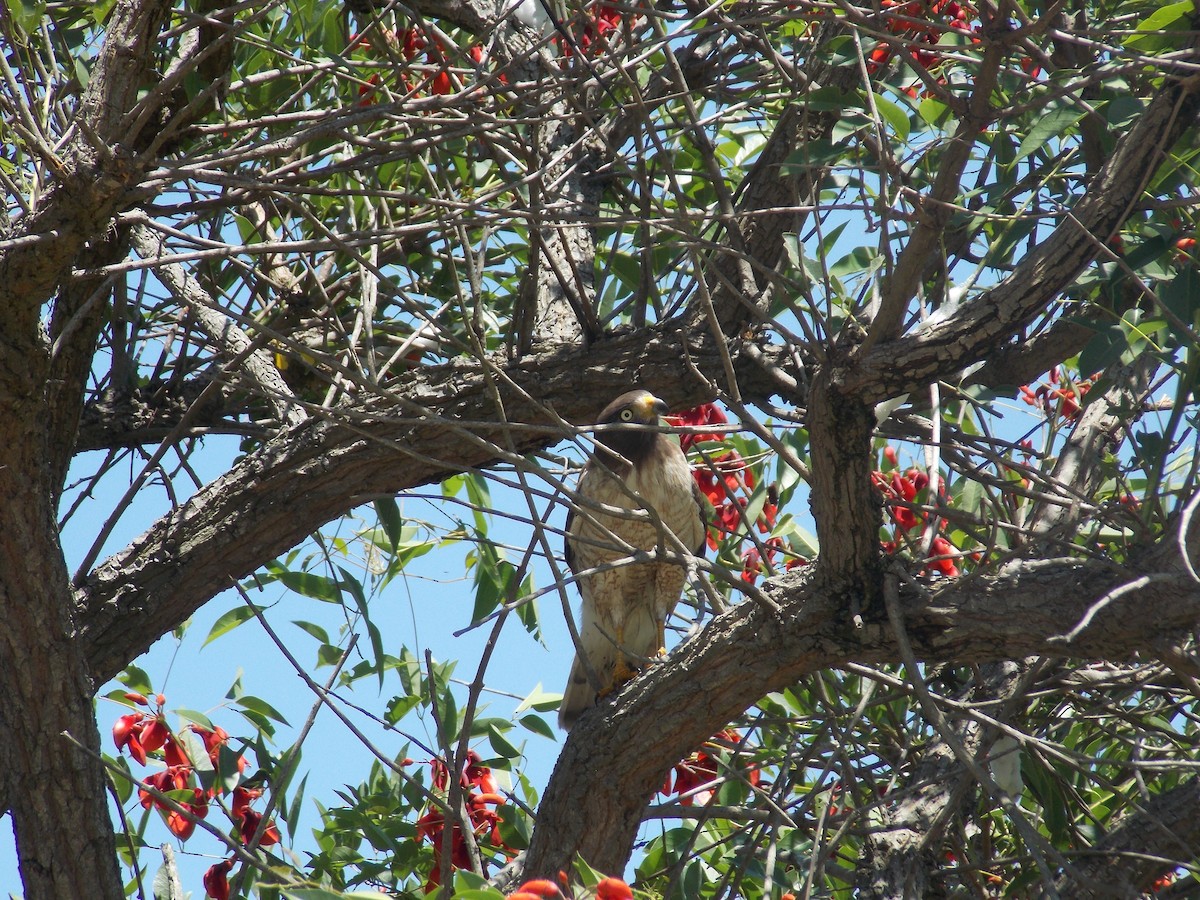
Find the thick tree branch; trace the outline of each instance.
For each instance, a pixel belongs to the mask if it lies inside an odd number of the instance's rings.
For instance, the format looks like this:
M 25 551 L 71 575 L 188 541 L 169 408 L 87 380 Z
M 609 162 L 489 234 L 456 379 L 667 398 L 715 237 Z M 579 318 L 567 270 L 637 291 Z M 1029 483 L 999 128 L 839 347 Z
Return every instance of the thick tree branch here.
M 864 402 L 874 403 L 918 389 L 936 379 L 950 377 L 984 358 L 998 344 L 1008 340 L 1040 314 L 1096 256 L 1102 246 L 1130 214 L 1150 177 L 1162 163 L 1173 144 L 1194 124 L 1200 105 L 1200 80 L 1173 81 L 1163 88 L 1120 141 L 1082 199 L 1065 216 L 1052 235 L 1030 252 L 1007 279 L 940 319 L 935 317 L 911 335 L 876 346 L 847 374 L 841 388 L 859 393 Z
M 1056 886 L 1062 900 L 1095 900 L 1099 898 L 1140 896 L 1149 890 L 1156 879 L 1176 868 L 1174 860 L 1195 858 L 1200 850 L 1200 778 L 1192 777 L 1175 787 L 1150 798 L 1140 810 L 1128 815 L 1091 847 L 1091 851 L 1076 863 L 1072 872 L 1059 879 Z
M 539 821 L 527 856 L 527 874 L 550 875 L 566 867 L 577 853 L 603 871 L 621 872 L 630 854 L 642 812 L 669 768 L 765 694 L 785 688 L 807 674 L 852 660 L 874 664 L 899 662 L 899 651 L 888 627 L 876 618 L 858 631 L 847 626 L 840 600 L 793 574 L 766 584 L 765 591 L 782 609 L 777 619 L 762 605 L 746 603 L 714 619 L 695 637 L 577 724 L 572 731 L 539 807 Z M 1167 635 L 1194 627 L 1200 620 L 1200 586 L 1186 575 L 1172 541 L 1166 543 L 1145 573 L 1099 561 L 1060 559 L 1023 562 L 998 575 L 970 577 L 937 586 L 930 595 L 910 587 L 902 597 L 906 627 L 917 657 L 929 662 L 980 663 L 1038 655 L 1068 655 L 1087 658 L 1122 658 L 1159 643 Z

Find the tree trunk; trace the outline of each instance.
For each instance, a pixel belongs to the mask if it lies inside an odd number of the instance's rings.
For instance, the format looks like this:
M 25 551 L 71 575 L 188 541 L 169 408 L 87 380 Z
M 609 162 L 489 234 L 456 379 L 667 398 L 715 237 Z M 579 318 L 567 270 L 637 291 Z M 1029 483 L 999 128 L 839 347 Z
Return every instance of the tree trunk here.
M 77 638 L 72 612 L 73 596 L 50 502 L 50 453 L 47 445 L 45 403 L 49 355 L 35 311 L 33 315 L 12 314 L 8 332 L 0 336 L 0 538 L 0 676 L 0 734 L 0 790 L 10 803 L 26 900 L 59 900 L 72 897 L 121 898 L 124 894 L 116 862 L 115 843 L 105 800 L 106 795 L 85 645 Z

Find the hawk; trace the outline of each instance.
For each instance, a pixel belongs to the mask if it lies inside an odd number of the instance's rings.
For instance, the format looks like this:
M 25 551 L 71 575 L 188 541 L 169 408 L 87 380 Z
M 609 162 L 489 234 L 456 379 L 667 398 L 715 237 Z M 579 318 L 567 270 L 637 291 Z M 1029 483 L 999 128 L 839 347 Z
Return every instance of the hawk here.
M 565 560 L 577 578 L 582 599 L 579 651 L 573 663 L 559 713 L 559 726 L 568 731 L 581 713 L 603 695 L 630 678 L 651 659 L 665 655 L 665 622 L 679 599 L 686 580 L 686 570 L 680 563 L 660 562 L 631 563 L 600 571 L 590 571 L 631 555 L 633 550 L 677 549 L 666 537 L 664 526 L 688 549 L 699 555 L 706 539 L 701 494 L 677 440 L 645 427 L 661 425 L 668 406 L 646 390 L 634 390 L 615 398 L 599 416 L 595 438 L 595 452 L 584 468 L 576 491 L 580 502 L 567 514 Z M 648 511 L 650 518 L 636 518 L 601 512 L 599 506 Z

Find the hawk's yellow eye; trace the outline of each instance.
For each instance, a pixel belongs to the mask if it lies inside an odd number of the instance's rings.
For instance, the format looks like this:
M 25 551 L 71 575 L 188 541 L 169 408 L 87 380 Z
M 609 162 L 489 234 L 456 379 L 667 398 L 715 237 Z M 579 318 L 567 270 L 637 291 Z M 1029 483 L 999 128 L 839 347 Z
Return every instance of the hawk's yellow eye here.
M 634 414 L 632 410 L 628 409 L 625 409 L 620 412 L 620 417 L 622 421 L 628 422 L 633 420 Z

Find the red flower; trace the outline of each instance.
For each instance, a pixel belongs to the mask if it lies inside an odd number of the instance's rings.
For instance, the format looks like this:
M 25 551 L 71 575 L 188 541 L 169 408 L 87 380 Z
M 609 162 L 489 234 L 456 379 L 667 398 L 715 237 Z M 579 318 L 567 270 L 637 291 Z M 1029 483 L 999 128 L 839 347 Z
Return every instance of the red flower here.
M 189 803 L 180 802 L 179 804 L 187 814 L 171 809 L 167 815 L 167 827 L 181 840 L 187 840 L 194 832 L 196 820 L 205 818 L 208 811 L 208 795 L 202 788 L 193 788 L 193 801 Z
M 760 553 L 756 547 L 750 547 L 743 555 L 743 571 L 741 576 L 743 580 L 751 584 L 755 582 L 759 573 L 763 570 Z
M 739 743 L 741 738 L 736 730 L 725 729 L 706 742 L 704 746 L 676 765 L 673 770 L 675 779 L 672 787 L 670 773 L 660 793 L 686 794 L 715 780 L 718 770 L 718 758 L 708 750 L 718 751 L 724 745 Z M 681 805 L 706 804 L 712 800 L 715 795 L 713 790 L 707 789 L 680 798 Z M 746 771 L 747 780 L 755 786 L 759 783 L 760 777 L 756 767 L 751 766 Z
M 927 570 L 939 573 L 944 576 L 959 576 L 959 571 L 953 559 L 949 558 L 930 560 L 927 566 Z M 932 542 L 933 556 L 949 556 L 957 553 L 956 549 L 944 537 L 938 536 Z
M 232 818 L 238 826 L 243 844 L 248 844 L 257 832 L 262 819 L 262 814 L 250 809 L 250 804 L 263 794 L 261 790 L 239 786 L 234 788 L 231 809 Z M 276 825 L 270 824 L 263 832 L 258 846 L 270 846 L 280 842 L 280 833 Z
M 450 75 L 447 71 L 443 70 L 435 75 L 432 82 L 432 93 L 440 95 L 445 95 L 452 94 L 454 90 L 454 86 Z
M 136 735 L 134 727 L 145 718 L 145 713 L 135 712 L 119 717 L 113 728 L 113 736 L 116 747 L 119 751 L 126 747 Z M 144 756 L 140 761 L 144 762 Z
M 177 743 L 174 739 L 168 739 L 163 746 L 165 760 L 168 766 L 191 766 L 192 762 L 183 747 Z
M 408 28 L 402 34 L 402 42 L 401 46 L 402 52 L 406 60 L 411 60 L 426 46 L 426 42 L 420 30 L 416 28 Z
M 228 900 L 230 889 L 228 881 L 228 874 L 234 866 L 234 858 L 212 865 L 203 875 L 203 884 L 206 896 L 215 900 Z
M 249 808 L 250 803 L 262 795 L 262 790 L 243 786 L 238 786 L 234 788 L 231 809 L 234 818 L 240 818 L 243 813 Z
M 630 887 L 622 880 L 611 877 L 606 877 L 599 882 L 596 889 L 596 900 L 633 900 L 633 893 Z
M 243 844 L 249 844 L 257 833 L 262 819 L 262 814 L 253 810 L 246 808 L 241 813 L 239 824 L 239 831 Z M 280 833 L 276 825 L 270 823 L 263 831 L 257 845 L 264 847 L 278 844 L 280 840 Z
M 147 718 L 144 713 L 136 712 L 119 717 L 113 728 L 114 741 L 118 750 L 128 748 L 131 757 L 141 764 L 145 764 L 148 752 L 153 752 L 163 747 L 170 737 L 170 733 L 163 721 L 159 717 Z
M 715 508 L 726 502 L 726 496 L 718 481 L 716 474 L 707 467 L 694 467 L 693 472 L 693 477 L 702 493 Z
M 218 767 L 221 747 L 228 743 L 229 735 L 223 728 L 217 726 L 211 731 L 193 723 L 190 729 L 201 738 L 204 744 L 210 760 L 214 767 Z M 247 765 L 245 758 L 238 754 L 237 761 L 237 768 L 239 773 L 244 772 Z
M 467 765 L 464 771 L 463 786 L 474 788 L 486 794 L 497 794 L 498 788 L 489 767 L 481 765 L 479 755 L 471 749 L 467 756 Z
M 501 805 L 506 799 L 500 794 L 490 768 L 481 764 L 480 757 L 470 750 L 459 783 L 464 788 L 468 815 L 474 835 L 512 856 L 516 852 L 504 845 L 500 832 L 500 816 L 489 804 Z M 439 808 L 430 808 L 416 823 L 417 841 L 429 840 L 435 851 L 435 862 L 426 884 L 427 892 L 441 883 L 440 859 L 445 832 L 445 821 Z M 466 841 L 459 825 L 455 823 L 451 828 L 451 863 L 454 868 L 468 868 L 470 864 Z M 450 774 L 448 767 L 441 760 L 435 759 L 430 762 L 435 787 L 442 791 L 447 790 Z
M 192 769 L 188 766 L 171 766 L 164 770 L 153 774 L 144 779 L 146 785 L 162 793 L 186 789 L 189 784 Z M 153 805 L 164 806 L 145 789 L 139 787 L 139 801 L 143 808 L 149 809 Z
M 575 37 L 575 42 L 583 53 L 588 53 L 594 45 L 600 46 L 606 43 L 605 38 L 612 32 L 618 29 L 622 20 L 622 13 L 618 8 L 607 3 L 597 3 L 593 8 L 590 18 L 584 25 L 582 29 Z M 570 56 L 572 52 L 571 44 L 566 44 L 562 49 L 565 56 Z
M 689 426 L 720 425 L 728 423 L 728 419 L 720 408 L 713 403 L 708 403 L 682 412 L 669 418 L 672 424 L 678 426 Z M 686 432 L 680 434 L 680 444 L 685 452 L 695 444 L 710 441 L 718 442 L 724 440 L 726 431 L 715 429 L 710 432 Z
M 538 897 L 536 898 L 561 896 L 558 886 L 554 882 L 544 879 L 536 879 L 523 883 L 518 889 L 518 893 L 524 893 L 531 897 Z M 518 894 L 509 895 L 509 900 L 513 900 Z

